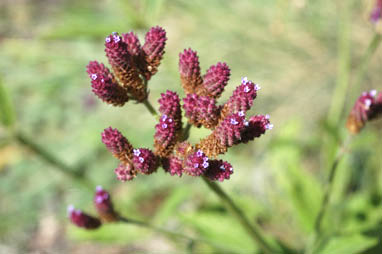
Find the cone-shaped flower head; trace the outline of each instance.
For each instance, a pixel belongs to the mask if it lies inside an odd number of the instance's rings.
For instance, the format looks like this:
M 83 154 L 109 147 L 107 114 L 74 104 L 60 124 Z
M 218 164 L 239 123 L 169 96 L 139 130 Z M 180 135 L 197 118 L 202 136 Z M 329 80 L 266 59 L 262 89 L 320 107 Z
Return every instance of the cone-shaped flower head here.
M 138 57 L 141 55 L 142 51 L 140 42 L 137 36 L 134 32 L 128 32 L 130 33 L 126 33 L 122 34 L 122 39 L 125 44 L 126 44 L 126 48 L 130 55 L 134 57 Z
M 188 174 L 192 176 L 199 176 L 205 173 L 207 170 L 209 166 L 209 159 L 200 149 L 190 154 L 189 154 L 186 159 L 184 163 L 184 171 Z
M 196 94 L 188 94 L 183 100 L 183 107 L 185 111 L 185 115 L 189 120 L 189 122 L 197 127 L 199 127 L 202 125 L 207 128 L 214 128 L 218 122 L 220 114 L 220 108 L 216 104 L 216 100 L 207 96 L 199 96 Z
M 119 33 L 114 33 L 105 38 L 105 49 L 106 55 L 113 70 L 125 89 L 132 95 L 132 97 L 138 101 L 144 101 L 147 97 L 147 91 L 145 86 L 143 82 L 139 76 L 138 67 L 134 64 L 134 59 L 130 53 L 129 53 L 127 44 L 123 41 L 122 37 L 117 34 Z
M 347 122 L 347 127 L 350 132 L 354 134 L 358 133 L 364 126 L 366 122 L 374 119 L 378 117 L 382 116 L 382 91 L 378 95 L 376 90 L 373 90 L 369 92 L 363 92 L 361 96 L 357 100 L 353 108 L 348 117 Z
M 230 163 L 220 160 L 211 160 L 209 161 L 210 165 L 208 169 L 204 174 L 209 180 L 214 181 L 222 181 L 230 179 L 230 175 L 233 174 L 233 169 Z
M 377 23 L 382 21 L 382 0 L 375 0 L 375 4 L 373 9 L 372 10 L 370 14 L 370 21 L 373 23 Z
M 130 181 L 134 179 L 136 176 L 136 171 L 132 165 L 130 164 L 126 164 L 120 163 L 119 165 L 114 171 L 117 177 L 117 179 L 121 181 L 122 182 Z
M 155 154 L 158 156 L 162 157 L 166 157 L 171 154 L 175 145 L 177 141 L 178 135 L 177 133 L 175 121 L 171 118 L 166 115 L 162 115 L 159 122 L 155 127 L 156 131 L 154 136 L 154 140 Z
M 73 205 L 69 205 L 67 210 L 68 212 L 68 216 L 71 222 L 75 225 L 82 228 L 89 229 L 96 229 L 100 227 L 101 226 L 101 222 L 99 219 L 89 215 L 81 211 L 82 210 L 75 209 Z
M 157 72 L 161 60 L 165 52 L 164 50 L 167 39 L 166 35 L 166 31 L 162 28 L 158 26 L 152 28 L 145 34 L 145 42 L 142 48 L 145 54 L 146 69 L 144 73 L 145 78 L 148 80 Z
M 166 115 L 169 118 L 173 119 L 175 122 L 175 126 L 176 130 L 180 130 L 182 128 L 182 124 L 181 119 L 182 118 L 181 111 L 180 101 L 179 97 L 176 92 L 171 91 L 167 89 L 166 93 L 161 93 L 161 97 L 158 101 L 160 106 L 159 110 L 162 115 Z
M 220 97 L 224 90 L 224 89 L 228 82 L 230 77 L 230 70 L 227 64 L 225 63 L 220 63 L 220 62 L 215 65 L 211 66 L 207 71 L 207 72 L 203 77 L 203 91 L 200 95 L 206 95 L 208 96 L 216 99 Z
M 150 149 L 142 148 L 138 148 L 140 149 L 134 149 L 133 152 L 134 156 L 133 157 L 133 162 L 134 168 L 138 170 L 140 173 L 145 174 L 150 174 L 156 171 L 158 167 L 158 159 Z
M 118 215 L 114 210 L 110 195 L 109 193 L 100 186 L 97 186 L 94 198 L 94 205 L 97 211 L 99 216 L 103 222 L 109 222 L 118 221 Z
M 261 88 L 259 86 L 250 81 L 245 77 L 246 78 L 243 78 L 240 85 L 234 90 L 233 94 L 229 99 L 228 101 L 223 107 L 221 115 L 221 119 L 224 119 L 228 115 L 242 111 L 246 112 L 247 111 L 252 107 L 254 99 L 255 99 L 257 95 L 257 91 Z
M 269 119 L 269 115 L 255 115 L 257 116 L 253 116 L 248 120 L 250 121 L 245 122 L 246 127 L 244 129 L 241 135 L 241 139 L 240 143 L 246 143 L 253 140 L 259 137 L 267 131 L 265 130 L 270 130 L 273 128 L 273 124 L 270 123 Z
M 197 88 L 198 87 L 202 85 L 203 81 L 200 72 L 199 60 L 197 54 L 197 52 L 192 50 L 190 47 L 189 49 L 185 49 L 182 53 L 179 54 L 179 69 L 181 80 L 182 86 L 184 90 L 187 94 L 190 93 L 195 93 Z
M 96 96 L 97 96 L 103 101 L 109 104 L 116 106 L 122 106 L 128 101 L 128 97 L 127 92 L 124 88 L 120 86 L 108 68 L 101 64 L 96 61 L 91 61 L 87 66 L 87 71 L 91 80 L 92 85 L 92 90 Z
M 164 158 L 162 162 L 164 170 L 172 175 L 177 175 L 180 177 L 182 176 L 183 172 L 183 163 L 181 159 L 175 156 L 172 155 L 167 158 Z
M 126 164 L 130 162 L 133 157 L 133 148 L 131 144 L 129 142 L 117 129 L 114 129 L 111 127 L 105 129 L 101 135 L 102 139 L 102 141 L 106 146 L 109 151 L 117 158 L 122 162 L 126 163 Z

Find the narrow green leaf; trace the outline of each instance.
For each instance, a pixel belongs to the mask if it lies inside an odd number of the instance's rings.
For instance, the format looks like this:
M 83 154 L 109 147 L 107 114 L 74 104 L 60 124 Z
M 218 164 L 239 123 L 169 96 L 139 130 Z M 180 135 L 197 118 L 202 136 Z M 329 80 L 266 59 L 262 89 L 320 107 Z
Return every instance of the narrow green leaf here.
M 366 237 L 362 235 L 353 235 L 351 236 L 343 236 L 334 238 L 331 240 L 329 242 L 319 253 L 320 254 L 352 254 L 361 253 L 365 250 L 377 244 L 379 239 L 375 238 Z
M 3 85 L 2 79 L 0 78 L 0 123 L 6 127 L 11 127 L 14 123 L 15 119 L 14 112 L 11 102 L 10 98 L 4 86 Z

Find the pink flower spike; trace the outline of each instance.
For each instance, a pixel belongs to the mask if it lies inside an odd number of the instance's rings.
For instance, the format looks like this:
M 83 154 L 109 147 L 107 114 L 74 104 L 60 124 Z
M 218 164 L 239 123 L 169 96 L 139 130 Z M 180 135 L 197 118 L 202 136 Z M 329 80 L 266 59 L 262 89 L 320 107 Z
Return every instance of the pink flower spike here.
M 184 90 L 187 94 L 191 93 L 195 93 L 198 86 L 200 86 L 203 82 L 200 72 L 199 59 L 197 55 L 197 52 L 192 50 L 190 47 L 189 49 L 185 49 L 182 53 L 179 54 L 179 69 L 181 80 L 182 85 Z
M 155 172 L 158 167 L 158 162 L 157 158 L 151 150 L 144 148 L 140 148 L 138 149 L 134 149 L 133 151 L 134 155 L 133 160 L 134 168 L 137 169 L 140 173 L 145 174 L 150 174 L 154 172 Z
M 114 171 L 117 177 L 117 179 L 121 181 L 122 182 L 130 181 L 134 179 L 136 177 L 136 173 L 132 165 L 130 164 L 123 164 L 121 163 Z
M 241 134 L 242 136 L 241 143 L 246 143 L 253 140 L 259 137 L 267 131 L 265 130 L 270 130 L 273 128 L 273 124 L 270 123 L 269 119 L 269 115 L 255 115 L 257 116 L 253 116 L 249 119 L 248 124 L 243 130 Z
M 210 160 L 210 166 L 204 175 L 210 180 L 213 181 L 222 181 L 230 179 L 230 175 L 233 174 L 233 169 L 231 165 L 227 162 L 220 160 Z
M 72 223 L 77 226 L 83 228 L 90 230 L 99 228 L 101 226 L 101 222 L 99 219 L 89 215 L 85 213 L 80 210 L 76 210 L 73 205 L 69 205 L 67 209 L 69 218 Z
M 187 173 L 192 176 L 199 176 L 206 172 L 209 167 L 209 158 L 200 150 L 197 151 L 191 154 L 186 158 L 184 170 Z
M 111 127 L 105 129 L 101 135 L 102 139 L 102 141 L 106 146 L 109 151 L 117 158 L 121 160 L 123 162 L 127 163 L 132 159 L 133 155 L 133 150 L 132 146 L 129 142 L 117 129 L 114 129 Z
M 164 170 L 172 175 L 177 175 L 180 177 L 182 176 L 183 172 L 182 160 L 174 156 L 170 156 L 170 157 L 164 159 L 162 162 Z
M 100 217 L 103 222 L 108 222 L 117 221 L 118 219 L 118 215 L 114 210 L 110 195 L 109 193 L 100 186 L 97 186 L 94 198 L 94 205 Z
M 224 90 L 224 89 L 228 82 L 230 77 L 230 70 L 227 64 L 225 63 L 220 63 L 220 62 L 215 65 L 210 67 L 207 71 L 207 72 L 203 77 L 203 86 L 206 91 L 208 96 L 216 99 L 220 97 Z

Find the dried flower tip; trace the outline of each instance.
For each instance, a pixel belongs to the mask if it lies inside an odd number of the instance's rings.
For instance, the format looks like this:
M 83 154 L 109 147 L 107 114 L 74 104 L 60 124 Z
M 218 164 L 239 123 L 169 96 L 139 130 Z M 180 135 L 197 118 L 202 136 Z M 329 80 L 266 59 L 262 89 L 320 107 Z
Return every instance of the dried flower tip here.
M 147 97 L 147 91 L 145 85 L 139 76 L 139 72 L 138 68 L 134 62 L 134 57 L 129 53 L 128 46 L 117 33 L 112 33 L 114 34 L 108 36 L 105 41 L 105 52 L 110 64 L 112 67 L 115 74 L 124 87 L 131 95 L 135 100 L 140 101 L 144 101 Z
M 246 78 L 242 78 L 242 80 L 241 85 L 240 85 L 234 90 L 233 95 L 229 98 L 228 102 L 224 104 L 220 118 L 222 121 L 228 115 L 241 111 L 247 112 L 252 106 L 253 102 L 257 95 L 257 90 L 260 90 L 259 86 L 250 81 L 245 77 Z
M 103 222 L 109 222 L 118 221 L 119 217 L 117 213 L 114 210 L 110 195 L 109 193 L 100 186 L 97 186 L 94 198 L 94 205 L 98 213 L 98 214 Z
M 369 92 L 363 92 L 361 96 L 357 100 L 353 108 L 348 117 L 346 126 L 351 133 L 355 134 L 359 132 L 365 126 L 366 122 L 377 118 L 382 115 L 382 92 L 377 93 L 376 89 Z
M 203 77 L 203 89 L 198 90 L 198 94 L 201 95 L 205 95 L 216 99 L 220 97 L 224 90 L 224 89 L 228 82 L 230 77 L 230 70 L 227 64 L 225 63 L 220 63 L 220 62 L 215 65 L 211 66 L 207 71 L 207 72 Z
M 197 54 L 197 52 L 192 50 L 190 47 L 189 49 L 185 49 L 182 54 L 181 52 L 179 55 L 179 69 L 181 80 L 182 86 L 184 90 L 187 94 L 196 92 L 197 88 L 203 84 L 203 81 L 200 72 L 199 60 Z
M 121 161 L 125 163 L 129 163 L 133 157 L 133 148 L 131 144 L 129 142 L 117 129 L 114 129 L 111 127 L 105 129 L 101 135 L 102 139 L 102 141 L 106 146 L 109 151 L 117 158 Z
M 126 90 L 120 86 L 108 68 L 101 64 L 96 61 L 91 61 L 87 66 L 87 71 L 91 80 L 93 93 L 97 96 L 103 101 L 109 104 L 116 106 L 122 106 L 129 100 Z
M 117 179 L 123 182 L 129 181 L 133 180 L 136 176 L 136 171 L 131 164 L 123 164 L 121 163 L 114 171 L 117 177 Z
M 206 128 L 210 128 L 210 129 L 214 128 L 217 124 L 219 119 L 220 113 L 220 108 L 216 104 L 216 100 L 207 96 L 199 96 L 195 94 L 188 94 L 183 100 L 183 107 L 185 111 L 185 115 L 189 120 L 189 122 L 199 128 L 202 124 Z
M 192 176 L 199 176 L 205 173 L 209 167 L 209 159 L 200 149 L 195 152 L 190 154 L 189 154 L 187 158 L 186 158 L 184 170 L 186 173 Z
M 152 28 L 145 34 L 145 42 L 142 48 L 144 52 L 145 57 L 145 61 L 146 67 L 143 75 L 148 81 L 157 71 L 161 60 L 165 52 L 164 50 L 167 38 L 166 35 L 166 31 L 162 28 L 158 26 Z
M 181 177 L 183 172 L 182 160 L 175 156 L 171 156 L 167 158 L 164 158 L 162 162 L 164 170 L 172 175 L 179 175 L 177 176 Z
M 161 97 L 158 101 L 160 106 L 159 109 L 160 113 L 167 116 L 175 121 L 175 127 L 178 132 L 182 127 L 182 119 L 180 101 L 179 97 L 176 92 L 171 91 L 167 89 L 166 93 L 161 93 Z
M 233 169 L 231 165 L 227 162 L 220 160 L 210 160 L 210 166 L 204 175 L 210 180 L 213 181 L 222 181 L 230 179 L 230 175 L 233 174 Z
M 75 225 L 82 228 L 89 229 L 96 229 L 100 227 L 101 226 L 101 222 L 99 219 L 89 215 L 81 211 L 82 210 L 75 209 L 73 205 L 69 205 L 67 209 L 68 213 L 68 216 L 71 222 Z
M 134 168 L 138 170 L 140 173 L 145 174 L 150 174 L 154 172 L 155 172 L 158 167 L 158 162 L 157 158 L 151 150 L 144 148 L 140 148 L 138 149 L 134 149 L 133 152 L 134 153 L 133 162 Z
M 176 129 L 176 124 L 174 120 L 166 115 L 162 115 L 159 122 L 155 127 L 156 131 L 154 137 L 154 142 L 155 154 L 158 156 L 162 157 L 166 157 L 171 154 L 177 141 L 178 137 L 178 133 Z

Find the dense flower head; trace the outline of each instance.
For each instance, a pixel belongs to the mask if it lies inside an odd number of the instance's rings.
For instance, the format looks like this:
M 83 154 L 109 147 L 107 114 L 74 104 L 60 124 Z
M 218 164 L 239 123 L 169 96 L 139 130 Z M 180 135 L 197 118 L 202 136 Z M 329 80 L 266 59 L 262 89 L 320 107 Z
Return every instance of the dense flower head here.
M 246 126 L 245 115 L 244 111 L 240 111 L 240 112 L 230 115 L 223 120 L 216 128 L 214 131 L 214 133 L 216 137 L 220 142 L 223 145 L 230 147 L 237 143 L 241 140 L 241 134 L 243 130 L 244 130 Z
M 128 163 L 129 164 L 120 163 L 116 169 L 114 171 L 117 177 L 117 179 L 121 181 L 122 182 L 130 181 L 134 179 L 136 176 L 136 172 L 132 164 Z
M 115 128 L 110 127 L 105 129 L 101 135 L 102 139 L 102 141 L 106 146 L 109 151 L 116 157 L 122 161 L 123 162 L 128 163 L 132 158 L 133 154 L 132 152 L 133 148 L 132 146 L 126 138 Z
M 145 54 L 146 67 L 146 71 L 144 75 L 147 80 L 150 80 L 151 76 L 156 73 L 161 60 L 165 51 L 164 50 L 167 39 L 166 35 L 166 31 L 162 28 L 158 26 L 152 28 L 145 34 L 145 42 L 142 48 Z
M 270 130 L 273 128 L 273 124 L 270 123 L 269 119 L 269 115 L 256 115 L 256 116 L 249 117 L 251 118 L 245 123 L 246 126 L 242 132 L 241 137 L 241 143 L 247 143 L 247 142 L 259 137 L 267 131 L 265 130 Z
M 180 73 L 182 86 L 186 93 L 195 93 L 198 86 L 202 85 L 203 82 L 200 71 L 199 59 L 197 55 L 197 52 L 192 50 L 191 48 L 187 49 L 183 49 L 185 50 L 183 52 L 179 54 L 179 71 Z
M 162 161 L 163 169 L 171 175 L 177 175 L 180 177 L 182 176 L 183 172 L 183 161 L 179 158 L 175 156 L 172 155 L 167 158 L 164 158 Z
M 183 100 L 183 107 L 185 111 L 185 115 L 189 120 L 189 122 L 197 127 L 199 127 L 202 125 L 207 128 L 211 128 L 215 127 L 219 119 L 220 112 L 220 108 L 216 104 L 216 100 L 207 96 L 200 96 L 196 94 L 188 94 Z
M 227 103 L 223 106 L 221 118 L 224 119 L 227 115 L 241 111 L 247 112 L 252 106 L 253 102 L 257 95 L 257 91 L 261 88 L 256 84 L 255 84 L 251 81 L 250 81 L 245 77 L 246 78 L 242 78 L 241 85 L 240 85 L 234 90 L 233 94 L 229 99 Z
M 357 100 L 353 108 L 348 117 L 347 122 L 347 127 L 350 132 L 355 134 L 359 132 L 363 128 L 367 121 L 369 121 L 381 116 L 382 116 L 382 92 L 377 93 L 377 90 L 372 90 L 368 92 L 363 92 L 361 96 Z
M 154 141 L 155 153 L 157 156 L 166 157 L 171 153 L 176 143 L 178 137 L 177 133 L 176 124 L 174 120 L 166 115 L 162 115 L 160 118 L 159 122 L 155 127 L 156 131 L 154 137 Z
M 230 175 L 234 172 L 231 164 L 225 161 L 219 160 L 211 160 L 209 161 L 210 165 L 204 175 L 210 180 L 213 181 L 222 181 L 230 179 Z
M 188 155 L 184 163 L 184 171 L 188 174 L 192 176 L 199 176 L 205 173 L 207 169 L 209 166 L 209 158 L 204 154 L 202 150 L 198 149 L 198 150 Z
M 142 51 L 140 42 L 137 36 L 134 32 L 130 31 L 132 32 L 124 33 L 122 35 L 122 39 L 125 44 L 126 44 L 126 48 L 130 55 L 133 56 L 140 56 Z
M 161 94 L 161 98 L 158 101 L 160 106 L 159 108 L 159 112 L 163 115 L 165 115 L 175 121 L 176 127 L 177 130 L 181 129 L 182 125 L 181 118 L 182 118 L 181 111 L 180 101 L 179 97 L 176 92 L 175 92 L 168 90 L 166 92 Z
M 82 228 L 89 229 L 96 229 L 100 227 L 101 226 L 101 222 L 99 219 L 89 215 L 85 213 L 78 209 L 75 209 L 73 205 L 69 205 L 67 210 L 68 212 L 68 216 L 71 222 L 77 226 Z
M 102 221 L 107 222 L 117 221 L 118 220 L 118 216 L 116 212 L 114 210 L 110 195 L 109 193 L 100 186 L 97 186 L 94 198 L 94 205 Z
M 134 149 L 133 152 L 133 162 L 134 168 L 138 170 L 140 173 L 145 174 L 150 174 L 154 172 L 155 172 L 158 167 L 158 159 L 150 149 L 142 148 L 138 148 L 140 149 Z
M 96 61 L 90 61 L 87 67 L 87 71 L 91 80 L 93 93 L 97 96 L 103 101 L 109 104 L 116 106 L 122 106 L 129 100 L 127 92 L 124 88 L 120 86 L 108 68 L 101 64 Z
M 382 21 L 382 0 L 375 0 L 375 4 L 370 14 L 370 18 L 371 22 L 376 23 Z
M 112 66 L 116 66 L 125 67 L 126 64 L 131 64 L 131 58 L 129 52 L 128 52 L 126 43 L 123 42 L 122 38 L 118 33 L 114 32 L 113 33 L 106 37 L 105 40 L 105 49 L 106 55 L 109 61 L 109 62 Z
M 207 95 L 213 98 L 219 98 L 228 82 L 230 77 L 230 69 L 226 63 L 222 63 L 220 62 L 215 65 L 211 66 L 207 71 L 207 72 L 203 77 L 203 86 L 204 90 L 203 95 Z

